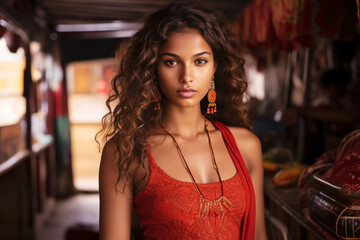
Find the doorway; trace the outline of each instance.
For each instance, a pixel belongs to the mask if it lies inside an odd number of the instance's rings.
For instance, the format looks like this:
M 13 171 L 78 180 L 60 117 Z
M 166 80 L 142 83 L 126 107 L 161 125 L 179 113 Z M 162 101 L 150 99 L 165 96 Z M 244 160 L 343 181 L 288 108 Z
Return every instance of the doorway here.
M 76 189 L 84 191 L 98 191 L 98 174 L 101 155 L 98 144 L 95 140 L 96 133 L 101 130 L 101 120 L 107 111 L 105 103 L 108 96 L 108 91 L 113 74 L 113 59 L 102 59 L 98 60 L 75 62 L 69 63 L 66 70 L 68 87 L 70 129 L 71 135 L 72 163 L 74 181 L 74 185 Z

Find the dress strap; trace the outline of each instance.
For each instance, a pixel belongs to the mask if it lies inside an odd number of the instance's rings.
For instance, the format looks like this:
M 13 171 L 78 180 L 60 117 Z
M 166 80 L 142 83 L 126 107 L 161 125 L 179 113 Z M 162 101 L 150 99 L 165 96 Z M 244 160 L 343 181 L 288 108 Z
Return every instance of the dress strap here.
M 221 123 L 216 121 L 212 121 L 213 124 L 222 134 L 223 139 L 228 150 L 240 175 L 241 179 L 243 183 L 246 197 L 246 203 L 248 207 L 245 210 L 244 221 L 241 227 L 241 239 L 246 240 L 253 240 L 255 233 L 255 220 L 256 214 L 255 195 L 250 175 L 244 162 L 233 135 L 227 126 Z
M 157 166 L 154 159 L 149 146 L 147 146 L 146 149 L 147 157 L 150 165 L 153 166 Z

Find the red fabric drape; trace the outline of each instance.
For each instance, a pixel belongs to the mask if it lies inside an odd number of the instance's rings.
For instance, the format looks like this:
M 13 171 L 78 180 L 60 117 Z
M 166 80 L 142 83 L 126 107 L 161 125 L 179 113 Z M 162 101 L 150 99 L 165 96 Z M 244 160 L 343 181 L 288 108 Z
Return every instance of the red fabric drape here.
M 245 8 L 238 20 L 234 25 L 234 32 L 238 35 L 239 39 L 249 46 L 255 48 L 267 48 L 275 50 L 295 50 L 304 47 L 310 47 L 313 45 L 315 36 L 319 36 L 329 38 L 340 41 L 349 41 L 353 39 L 355 32 L 356 13 L 355 12 L 356 6 L 354 1 L 350 0 L 341 1 L 335 0 L 255 0 Z M 360 0 L 357 1 L 359 7 Z
M 278 48 L 286 50 L 297 49 L 304 47 L 310 47 L 314 41 L 314 37 L 311 31 L 311 4 L 310 0 L 272 0 L 270 5 L 272 16 L 272 24 L 274 28 L 276 36 L 279 42 Z
M 241 231 L 241 240 L 253 240 L 255 233 L 255 225 L 256 209 L 255 196 L 251 178 L 246 166 L 243 160 L 240 152 L 237 146 L 236 141 L 230 130 L 223 124 L 219 122 L 213 121 L 212 122 L 214 125 L 222 134 L 225 143 L 227 147 L 230 151 L 230 154 L 233 159 L 237 159 L 239 161 L 233 161 L 241 178 L 243 185 L 246 197 L 246 203 L 247 207 L 244 214 L 244 219 Z
M 288 50 L 297 49 L 303 46 L 312 46 L 314 38 L 311 29 L 311 19 L 307 18 L 311 15 L 311 9 L 310 0 L 255 0 L 245 8 L 237 22 L 234 25 L 234 31 L 244 43 L 254 48 L 268 48 L 276 50 Z
M 277 42 L 276 37 L 271 20 L 272 18 L 270 6 L 270 1 L 255 0 L 246 7 L 243 11 L 241 16 L 238 21 L 234 24 L 234 31 L 239 37 L 241 41 L 254 48 L 259 47 L 270 47 L 274 46 Z

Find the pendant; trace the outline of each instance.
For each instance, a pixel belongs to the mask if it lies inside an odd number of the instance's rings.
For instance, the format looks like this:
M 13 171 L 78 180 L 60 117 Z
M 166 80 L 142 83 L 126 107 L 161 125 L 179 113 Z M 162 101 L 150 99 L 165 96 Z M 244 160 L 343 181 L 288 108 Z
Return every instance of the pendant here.
M 199 207 L 198 214 L 195 216 L 199 217 L 203 216 L 214 215 L 223 216 L 225 213 L 225 209 L 228 209 L 228 211 L 231 211 L 232 204 L 226 197 L 222 196 L 216 200 L 212 201 L 210 201 L 206 199 L 201 195 L 199 195 Z

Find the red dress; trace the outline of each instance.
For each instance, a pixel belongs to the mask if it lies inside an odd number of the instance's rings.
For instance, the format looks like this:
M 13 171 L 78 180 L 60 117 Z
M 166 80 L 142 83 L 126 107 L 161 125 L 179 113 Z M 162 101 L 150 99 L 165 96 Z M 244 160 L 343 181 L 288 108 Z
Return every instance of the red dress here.
M 148 155 L 151 171 L 147 186 L 144 189 L 134 200 L 134 208 L 141 221 L 141 226 L 144 231 L 144 235 L 146 239 L 220 239 L 228 240 L 243 239 L 249 240 L 254 238 L 254 221 L 255 217 L 254 202 L 249 201 L 254 194 L 250 179 L 250 186 L 248 180 L 250 178 L 234 139 L 230 131 L 222 124 L 215 122 L 213 123 L 222 132 L 224 140 L 231 156 L 237 168 L 237 174 L 229 179 L 223 181 L 224 195 L 232 204 L 231 211 L 227 211 L 223 216 L 215 215 L 210 215 L 197 217 L 199 205 L 199 195 L 192 182 L 185 182 L 177 180 L 171 177 L 158 166 L 154 160 L 148 148 Z M 221 194 L 221 188 L 219 182 L 204 184 L 198 184 L 204 196 L 210 200 L 216 200 Z M 223 125 L 226 129 L 221 129 Z

